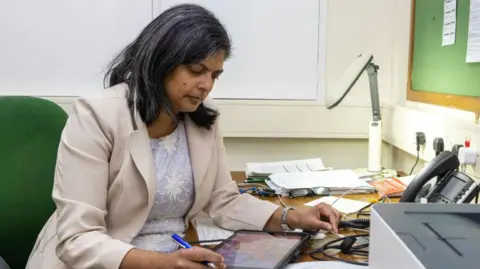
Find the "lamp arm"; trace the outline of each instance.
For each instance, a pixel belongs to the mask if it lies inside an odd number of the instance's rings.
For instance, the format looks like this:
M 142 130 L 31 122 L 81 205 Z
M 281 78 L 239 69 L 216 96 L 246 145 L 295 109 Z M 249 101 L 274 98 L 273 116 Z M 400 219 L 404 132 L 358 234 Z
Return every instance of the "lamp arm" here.
M 380 104 L 378 86 L 377 70 L 379 69 L 379 66 L 371 62 L 367 65 L 366 70 L 368 74 L 369 78 L 370 89 L 371 101 L 372 111 L 373 117 L 373 121 L 381 121 L 381 117 Z
M 379 67 L 370 61 L 366 68 L 369 78 L 371 101 L 372 110 L 373 118 L 369 125 L 369 143 L 368 166 L 368 171 L 373 172 L 379 172 L 383 170 L 382 163 L 382 126 L 380 106 L 378 86 L 377 71 Z

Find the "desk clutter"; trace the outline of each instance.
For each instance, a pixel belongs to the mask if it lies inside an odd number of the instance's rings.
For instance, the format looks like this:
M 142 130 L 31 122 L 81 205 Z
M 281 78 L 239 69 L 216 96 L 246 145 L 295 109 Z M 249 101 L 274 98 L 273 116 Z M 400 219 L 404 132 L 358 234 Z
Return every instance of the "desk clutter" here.
M 343 214 L 338 227 L 339 233 L 324 231 L 310 237 L 308 245 L 302 253 L 302 260 L 291 260 L 286 269 L 331 268 L 349 269 L 360 268 L 389 268 L 393 264 L 400 268 L 413 268 L 414 261 L 417 268 L 450 268 L 455 264 L 448 264 L 453 260 L 447 254 L 452 254 L 452 247 L 445 248 L 444 237 L 454 236 L 461 240 L 454 244 L 460 248 L 453 250 L 462 255 L 462 265 L 455 268 L 478 268 L 475 244 L 478 240 L 479 208 L 469 204 L 477 193 L 472 192 L 466 201 L 449 200 L 450 204 L 417 200 L 415 196 L 426 199 L 431 193 L 457 199 L 461 193 L 458 188 L 465 190 L 478 187 L 474 181 L 457 170 L 459 161 L 453 154 L 442 153 L 419 174 L 399 178 L 395 172 L 384 170 L 379 173 L 369 173 L 364 170 L 334 169 L 325 167 L 320 158 L 284 162 L 262 163 L 247 163 L 245 171 L 246 179 L 243 183 L 243 175 L 235 174 L 241 192 L 261 196 L 261 199 L 279 203 L 285 207 L 315 206 L 321 203 L 329 204 Z M 402 235 L 417 233 L 416 237 L 430 250 L 418 252 L 418 241 L 405 240 Z M 210 231 L 210 235 L 199 231 L 199 239 L 209 241 L 211 234 L 223 235 L 218 231 Z M 438 171 L 432 168 L 450 169 L 451 165 L 451 171 L 441 177 Z M 216 225 L 211 221 L 200 220 L 199 225 Z M 434 179 L 437 181 L 435 189 L 425 184 Z M 447 191 L 438 191 L 437 188 L 448 186 Z M 387 254 L 392 248 L 396 250 L 391 257 Z M 420 267 L 419 259 L 423 265 L 431 264 L 435 266 Z M 440 249 L 446 254 L 438 257 Z M 420 194 L 426 186 L 426 194 Z M 425 253 L 431 254 L 427 259 Z M 428 233 L 428 237 L 420 236 Z M 410 196 L 416 199 L 405 198 Z
M 291 198 L 307 196 L 323 196 L 349 194 L 358 194 L 373 193 L 378 191 L 385 195 L 397 195 L 403 191 L 406 187 L 402 182 L 395 178 L 397 173 L 366 173 L 349 169 L 334 169 L 324 166 L 323 161 L 319 158 L 308 159 L 277 162 L 255 163 L 247 163 L 245 170 L 246 178 L 245 183 L 265 183 L 269 188 L 261 190 L 259 195 L 272 195 L 272 193 L 283 196 L 287 196 Z M 257 191 L 252 189 L 243 191 L 251 193 Z
M 322 242 L 314 250 L 304 253 L 314 260 L 321 260 L 326 258 L 332 261 L 322 261 L 290 264 L 287 268 L 293 269 L 298 268 L 344 268 L 348 269 L 361 268 L 368 264 L 365 259 L 368 255 L 368 240 L 370 224 L 370 208 L 374 203 L 390 202 L 389 197 L 396 197 L 402 194 L 411 180 L 398 178 L 395 171 L 385 170 L 379 173 L 370 173 L 364 170 L 338 169 L 326 167 L 320 158 L 286 161 L 282 162 L 246 163 L 245 173 L 246 179 L 243 184 L 239 184 L 241 193 L 248 193 L 264 197 L 277 196 L 283 207 L 290 203 L 282 197 L 288 197 L 292 199 L 299 197 L 313 196 L 311 201 L 304 201 L 303 206 L 314 206 L 321 203 L 329 204 L 344 215 L 338 227 L 349 235 L 333 234 L 323 230 L 312 236 L 313 242 Z M 352 255 L 361 259 L 357 261 L 344 260 L 335 255 L 331 255 L 332 250 L 348 255 Z M 365 198 L 358 200 L 348 199 L 343 196 L 351 194 L 364 194 Z M 206 234 L 199 235 L 199 239 L 208 240 Z M 292 201 L 289 202 L 298 205 L 298 201 Z
M 371 206 L 376 203 L 391 202 L 389 198 L 400 196 L 413 178 L 402 178 L 389 171 L 382 171 L 382 173 L 370 173 L 360 170 L 326 168 L 320 158 L 281 162 L 259 163 L 247 163 L 245 171 L 246 180 L 237 178 L 240 193 L 246 193 L 259 196 L 270 201 L 278 200 L 282 206 L 314 206 L 321 203 L 329 204 L 344 215 L 339 224 L 340 234 L 324 231 L 311 235 L 310 240 L 311 246 L 303 254 L 308 256 L 307 262 L 293 263 L 287 266 L 286 269 L 317 268 L 343 268 L 347 269 L 362 268 L 368 264 L 369 247 L 370 215 Z M 190 243 L 206 246 L 211 245 L 217 245 L 233 235 L 235 231 L 230 231 L 217 226 L 213 220 L 206 214 L 202 213 L 191 221 L 197 232 L 198 241 Z M 352 260 L 344 259 L 345 255 L 356 257 Z M 294 199 L 311 195 L 311 199 Z M 344 197 L 351 194 L 356 194 L 359 196 L 352 196 Z M 300 229 L 294 232 L 302 232 Z

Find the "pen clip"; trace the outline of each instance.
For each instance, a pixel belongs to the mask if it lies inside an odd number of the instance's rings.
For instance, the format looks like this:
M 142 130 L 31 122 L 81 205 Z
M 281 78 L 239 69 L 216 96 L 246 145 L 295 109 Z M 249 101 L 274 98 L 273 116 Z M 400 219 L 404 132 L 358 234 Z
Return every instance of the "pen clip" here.
M 183 249 L 187 248 L 182 244 L 176 240 L 173 239 L 174 243 L 180 247 L 181 248 L 185 248 Z

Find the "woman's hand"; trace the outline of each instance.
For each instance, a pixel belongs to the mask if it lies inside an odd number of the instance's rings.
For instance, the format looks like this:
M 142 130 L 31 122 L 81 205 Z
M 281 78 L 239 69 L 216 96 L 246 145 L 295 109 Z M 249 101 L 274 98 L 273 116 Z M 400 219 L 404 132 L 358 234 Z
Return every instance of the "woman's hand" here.
M 203 269 L 210 268 L 202 262 L 207 261 L 213 263 L 216 268 L 227 268 L 223 263 L 224 261 L 223 257 L 219 254 L 205 248 L 194 247 L 190 249 L 182 249 L 169 254 L 142 250 L 137 249 L 133 249 L 128 252 L 124 258 L 120 266 L 120 269 Z
M 182 249 L 172 253 L 165 255 L 167 256 L 163 268 L 182 269 L 201 269 L 208 268 L 203 262 L 207 261 L 212 263 L 218 268 L 226 268 L 223 257 L 219 254 L 205 248 L 198 247 L 194 247 L 190 249 Z
M 324 203 L 321 203 L 313 207 L 303 207 L 297 208 L 288 212 L 287 217 L 287 223 L 290 228 L 295 229 L 302 229 L 300 230 L 315 232 L 319 230 L 323 230 L 332 231 L 338 234 L 338 226 L 340 221 L 342 217 L 341 213 L 329 205 Z

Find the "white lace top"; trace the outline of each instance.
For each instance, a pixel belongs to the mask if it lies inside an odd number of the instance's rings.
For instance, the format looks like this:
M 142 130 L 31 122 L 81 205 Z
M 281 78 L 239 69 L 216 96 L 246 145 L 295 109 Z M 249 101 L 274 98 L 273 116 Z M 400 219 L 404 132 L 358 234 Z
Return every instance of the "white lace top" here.
M 195 194 L 194 184 L 189 152 L 184 126 L 181 122 L 173 133 L 163 138 L 150 140 L 154 165 L 156 169 L 157 188 L 154 204 L 144 226 L 131 243 L 137 248 L 146 250 L 162 252 L 171 252 L 179 248 L 171 239 L 171 234 L 176 233 L 182 236 L 186 228 L 184 217 L 192 206 Z

